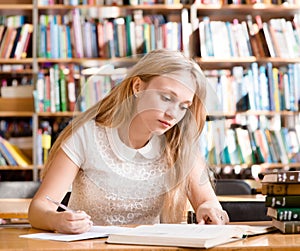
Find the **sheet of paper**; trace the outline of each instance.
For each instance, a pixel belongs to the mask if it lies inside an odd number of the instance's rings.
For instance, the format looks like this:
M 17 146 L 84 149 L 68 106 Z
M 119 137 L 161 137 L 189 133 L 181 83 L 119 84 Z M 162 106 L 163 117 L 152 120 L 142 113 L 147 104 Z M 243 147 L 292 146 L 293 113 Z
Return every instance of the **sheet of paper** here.
M 36 239 L 49 240 L 64 241 L 66 242 L 80 240 L 96 238 L 101 238 L 108 237 L 109 234 L 116 233 L 120 233 L 126 231 L 130 228 L 125 227 L 113 226 L 93 226 L 90 230 L 90 231 L 80 234 L 65 234 L 50 232 L 37 233 L 33 234 L 20 235 L 19 237 L 24 238 Z

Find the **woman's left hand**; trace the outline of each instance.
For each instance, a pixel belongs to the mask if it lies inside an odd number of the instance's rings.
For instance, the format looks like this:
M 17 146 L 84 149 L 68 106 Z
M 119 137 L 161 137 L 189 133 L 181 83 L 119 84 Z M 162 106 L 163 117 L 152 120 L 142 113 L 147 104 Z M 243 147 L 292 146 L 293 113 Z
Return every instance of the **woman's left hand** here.
M 196 213 L 197 220 L 198 224 L 217 224 L 219 225 L 226 224 L 229 222 L 229 218 L 227 212 L 223 210 L 223 209 L 219 207 L 214 205 L 208 201 L 199 206 Z

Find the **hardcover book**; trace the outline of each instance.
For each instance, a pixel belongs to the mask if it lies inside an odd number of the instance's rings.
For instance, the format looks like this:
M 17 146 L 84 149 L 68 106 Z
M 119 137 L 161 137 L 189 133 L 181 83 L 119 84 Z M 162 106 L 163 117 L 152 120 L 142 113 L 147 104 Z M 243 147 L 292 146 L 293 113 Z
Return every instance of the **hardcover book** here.
M 287 172 L 283 172 L 269 173 L 265 174 L 263 178 L 262 182 L 267 183 L 299 183 L 300 181 L 300 171 L 285 171 Z
M 300 208 L 276 208 L 268 207 L 267 210 L 267 216 L 269 216 L 275 219 L 282 221 L 291 221 L 300 220 Z
M 300 232 L 300 221 L 282 221 L 274 219 L 272 219 L 272 224 L 275 228 L 279 229 L 282 233 L 289 234 L 299 234 Z
M 267 226 L 262 226 L 234 225 L 209 225 L 187 224 L 157 224 L 153 225 L 142 225 L 127 231 L 109 235 L 107 243 L 148 245 L 187 247 L 204 248 L 208 248 L 234 241 L 239 240 L 247 236 L 266 233 L 274 229 Z
M 278 184 L 274 183 L 262 183 L 262 194 L 265 195 L 300 195 L 300 183 L 295 184 L 287 183 L 282 183 Z
M 267 195 L 265 199 L 265 203 L 266 207 L 273 207 L 277 208 L 282 207 L 300 207 L 300 196 L 294 195 Z

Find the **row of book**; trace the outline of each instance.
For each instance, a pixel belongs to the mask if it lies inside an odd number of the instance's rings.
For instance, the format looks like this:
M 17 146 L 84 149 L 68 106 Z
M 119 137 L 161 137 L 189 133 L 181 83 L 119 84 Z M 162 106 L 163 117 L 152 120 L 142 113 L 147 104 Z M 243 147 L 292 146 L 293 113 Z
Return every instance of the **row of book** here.
M 37 163 L 35 163 L 39 166 L 42 166 L 47 161 L 49 152 L 51 147 L 60 133 L 68 124 L 72 119 L 72 117 L 58 117 L 54 118 L 45 120 L 41 120 L 39 123 L 39 129 L 38 129 L 36 142 L 37 148 L 36 159 Z
M 0 25 L 0 58 L 14 58 L 19 59 L 24 58 L 31 57 L 32 53 L 32 42 L 31 44 L 33 29 L 33 25 L 29 23 L 26 23 L 21 26 L 16 27 L 10 26 Z
M 0 67 L 0 71 L 3 72 L 20 72 L 26 70 L 30 71 L 31 69 L 32 71 L 32 65 L 30 64 L 1 64 Z
M 38 73 L 37 87 L 34 91 L 35 109 L 36 112 L 53 112 L 76 111 L 84 111 L 100 100 L 116 85 L 123 79 L 126 73 L 126 70 L 120 71 L 121 68 L 115 70 L 113 65 L 109 64 L 95 69 L 94 74 L 90 75 L 83 75 L 78 65 L 69 65 L 69 66 L 55 64 L 47 69 L 43 69 L 46 73 L 42 71 Z
M 201 0 L 191 1 L 177 0 L 170 2 L 171 1 L 153 0 L 120 0 L 116 1 L 106 0 L 39 0 L 38 3 L 40 6 L 44 6 L 57 4 L 72 5 L 74 6 L 79 5 L 132 5 L 155 4 L 191 4 L 195 3 L 196 4 L 215 5 L 219 5 L 236 4 L 234 5 L 248 4 L 252 5 L 257 3 L 262 4 L 272 4 L 276 5 L 287 4 L 295 5 L 300 4 L 299 0 L 254 0 L 256 1 L 250 0 Z
M 17 146 L 11 143 L 7 140 L 2 137 L 0 137 L 0 166 L 17 166 L 26 167 L 32 164 L 32 162 L 30 158 L 23 153 L 21 149 Z
M 226 112 L 231 112 L 251 110 L 256 111 L 264 110 L 265 111 L 299 111 L 299 106 L 300 94 L 299 90 L 300 64 L 288 64 L 285 66 L 275 67 L 270 63 L 259 65 L 256 62 L 251 64 L 249 68 L 245 69 L 241 66 L 236 66 L 229 70 L 223 70 L 205 71 L 205 74 L 219 99 L 219 104 L 215 108 L 215 110 Z M 230 95 L 231 99 L 226 98 Z
M 296 58 L 300 56 L 300 31 L 299 14 L 295 14 L 293 20 L 287 20 L 284 18 L 272 18 L 267 21 L 262 21 L 262 19 L 259 15 L 255 16 L 255 22 L 251 15 L 247 15 L 245 20 L 239 20 L 234 18 L 232 22 L 226 21 L 218 21 L 210 20 L 210 17 L 206 16 L 199 23 L 200 47 L 200 54 L 202 58 L 213 57 L 219 58 L 242 57 L 247 57 L 251 56 L 260 57 L 271 57 L 292 58 Z
M 88 19 L 81 14 L 80 10 L 76 8 L 72 10 L 71 19 L 70 23 L 67 16 L 51 15 L 40 15 L 40 20 L 38 30 L 38 56 L 49 58 L 95 58 L 100 57 L 107 58 L 133 56 L 142 53 L 146 53 L 154 49 L 162 48 L 175 49 L 173 50 L 181 49 L 181 23 L 168 21 L 163 15 L 147 15 L 143 16 L 143 12 L 139 10 L 134 11 L 133 15 L 128 15 L 124 17 L 96 20 L 98 19 Z
M 6 27 L 14 27 L 16 28 L 21 26 L 30 21 L 26 19 L 28 18 L 27 17 L 23 15 L 0 15 L 0 25 L 2 25 Z
M 236 66 L 229 70 L 224 70 L 204 71 L 218 99 L 214 105 L 214 110 L 208 112 L 221 111 L 224 113 L 252 110 L 253 111 L 298 111 L 300 96 L 298 85 L 300 74 L 300 64 L 290 64 L 280 67 L 273 67 L 271 62 L 260 66 L 256 63 L 252 63 L 249 69 L 245 69 L 241 66 Z M 72 66 L 56 64 L 49 68 L 43 68 L 49 72 L 49 74 L 40 72 L 38 79 L 36 99 L 40 100 L 37 111 L 49 111 L 49 105 L 50 95 L 53 89 L 60 90 L 62 100 L 56 99 L 64 104 L 55 109 L 50 109 L 52 111 L 74 111 L 74 105 L 65 105 L 66 99 L 72 99 L 68 102 L 79 102 L 78 97 L 84 98 L 87 103 L 87 107 L 104 97 L 106 94 L 116 83 L 110 83 L 113 81 L 109 76 L 88 78 L 81 74 L 82 69 L 79 69 L 74 63 Z M 89 93 L 95 93 L 94 97 L 88 97 L 88 89 L 92 89 L 97 90 Z M 74 78 L 73 69 L 75 66 L 78 78 Z M 82 111 L 86 109 L 83 104 L 78 110 Z M 95 73 L 99 74 L 101 71 L 100 67 Z M 87 83 L 87 78 L 89 83 L 84 89 L 83 86 Z M 232 95 L 232 99 L 227 99 L 228 95 Z M 112 65 L 108 65 L 105 67 L 112 67 Z M 59 89 L 54 87 L 59 85 Z M 80 91 L 85 89 L 85 93 Z M 54 95 L 59 97 L 59 94 Z M 51 88 L 46 86 L 52 86 Z
M 97 5 L 101 6 L 102 5 L 108 6 L 135 5 L 143 5 L 164 4 L 192 4 L 193 2 L 194 1 L 176 0 L 39 0 L 38 3 L 41 6 L 45 6 L 59 4 L 75 6 L 80 5 L 88 5 L 93 6 Z
M 300 3 L 298 0 L 196 0 L 195 3 L 197 4 L 216 5 L 221 5 L 219 6 L 226 5 L 230 5 L 228 4 L 237 5 L 249 5 L 262 4 L 271 5 L 269 4 L 278 5 L 284 4 L 287 5 L 299 5 Z
M 210 165 L 216 165 L 222 164 L 237 165 L 246 164 L 250 166 L 254 164 L 269 163 L 281 163 L 283 164 L 296 163 L 300 162 L 300 136 L 299 125 L 295 128 L 287 128 L 283 127 L 279 129 L 258 128 L 252 132 L 247 126 L 236 124 L 231 124 L 230 128 L 219 129 L 216 121 L 208 121 L 204 134 L 204 139 L 201 143 L 201 150 Z
M 278 229 L 283 233 L 288 234 L 300 234 L 300 171 L 283 171 L 275 173 L 268 173 L 264 175 L 262 182 L 262 194 L 266 195 L 265 204 L 267 208 L 267 216 L 271 217 L 272 221 L 272 225 Z
M 32 135 L 32 118 L 3 118 L 1 119 L 0 120 L 0 136 L 4 137 L 5 138 L 10 138 L 27 137 Z

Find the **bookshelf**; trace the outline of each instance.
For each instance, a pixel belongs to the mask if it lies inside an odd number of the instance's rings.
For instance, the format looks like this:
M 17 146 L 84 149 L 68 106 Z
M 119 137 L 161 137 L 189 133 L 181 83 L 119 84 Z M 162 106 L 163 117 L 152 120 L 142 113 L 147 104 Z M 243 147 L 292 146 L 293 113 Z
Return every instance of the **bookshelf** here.
M 260 16 L 263 22 L 268 22 L 272 19 L 283 18 L 291 22 L 300 9 L 299 5 L 249 4 L 227 4 L 223 5 L 197 4 L 167 4 L 119 5 L 109 6 L 100 4 L 72 5 L 42 3 L 38 1 L 18 0 L 9 4 L 2 4 L 0 0 L 0 15 L 17 15 L 24 14 L 33 25 L 32 44 L 32 56 L 21 59 L 0 58 L 0 65 L 23 65 L 23 69 L 14 70 L 13 67 L 5 67 L 0 70 L 0 77 L 7 78 L 14 76 L 27 76 L 38 92 L 39 76 L 44 84 L 48 81 L 45 77 L 49 75 L 49 79 L 57 73 L 53 73 L 58 69 L 58 75 L 64 77 L 65 85 L 73 80 L 76 91 L 80 88 L 81 83 L 87 80 L 89 76 L 82 73 L 86 68 L 99 67 L 110 63 L 116 67 L 131 67 L 138 59 L 132 51 L 128 51 L 128 41 L 132 41 L 133 37 L 117 41 L 123 44 L 123 49 L 110 40 L 111 47 L 98 49 L 95 53 L 92 48 L 93 42 L 90 44 L 85 41 L 93 41 L 94 36 L 74 40 L 70 37 L 68 43 L 67 31 L 73 36 L 76 32 L 74 18 L 86 24 L 85 35 L 93 27 L 97 27 L 104 24 L 117 25 L 117 20 L 121 22 L 120 26 L 123 31 L 129 16 L 136 23 L 139 17 L 145 25 L 152 20 L 156 20 L 156 27 L 160 26 L 158 17 L 163 18 L 165 23 L 180 24 L 176 29 L 182 37 L 174 36 L 178 40 L 172 43 L 160 40 L 160 46 L 181 49 L 188 55 L 194 58 L 208 75 L 217 71 L 227 71 L 231 74 L 234 68 L 242 67 L 244 72 L 252 68 L 255 63 L 258 67 L 270 64 L 278 69 L 300 63 L 299 56 L 292 57 L 266 56 L 257 56 L 252 53 L 248 55 L 212 56 L 205 56 L 201 50 L 201 40 L 199 26 L 205 16 L 211 21 L 216 21 L 233 23 L 234 18 L 240 25 L 250 15 L 254 24 L 256 16 Z M 42 166 L 37 157 L 40 150 L 37 142 L 39 135 L 39 130 L 43 121 L 58 121 L 70 119 L 83 109 L 77 107 L 73 110 L 69 106 L 51 109 L 37 108 L 37 104 L 32 99 L 28 101 L 30 109 L 25 108 L 24 102 L 17 106 L 18 110 L 13 112 L 6 110 L 8 100 L 0 98 L 0 117 L 28 117 L 33 119 L 33 136 L 34 143 L 32 151 L 33 165 L 29 169 L 35 169 L 34 179 L 38 179 L 37 172 Z M 249 109 L 244 111 L 225 109 L 213 112 L 208 117 L 224 120 L 224 125 L 229 126 L 233 123 L 240 123 L 244 125 L 254 118 L 260 121 L 271 124 L 275 121 L 282 126 L 290 127 L 299 120 L 298 108 L 293 110 L 289 109 L 272 110 L 260 109 Z M 261 163 L 254 163 L 258 165 L 264 170 L 290 167 L 299 168 L 299 162 L 285 163 L 270 163 L 265 161 Z M 150 38 L 145 43 L 146 37 L 142 37 L 143 49 L 136 47 L 131 49 L 137 54 L 155 48 L 156 44 Z M 56 32 L 63 31 L 63 41 L 61 36 L 51 36 L 44 30 L 50 20 L 55 20 L 53 28 Z M 213 164 L 218 168 L 225 169 L 233 164 L 219 162 Z M 242 170 L 252 167 L 252 163 L 238 163 Z M 49 40 L 48 47 L 42 48 L 40 39 Z M 59 47 L 53 49 L 51 45 Z M 3 167 L 3 169 L 10 169 L 10 167 Z M 69 43 L 71 47 L 65 47 Z M 62 81 L 60 77 L 56 81 Z M 72 74 L 74 79 L 70 80 Z M 77 98 L 79 94 L 75 92 Z M 63 75 L 59 75 L 61 71 Z
M 277 135 L 284 139 L 283 144 L 278 146 L 278 140 L 268 141 L 269 146 L 275 144 L 274 150 L 278 156 L 278 160 L 264 158 L 261 162 L 253 159 L 250 163 L 244 160 L 233 163 L 227 158 L 231 158 L 233 142 L 229 143 L 227 131 L 223 133 L 227 141 L 223 142 L 225 150 L 217 158 L 211 161 L 212 166 L 222 171 L 226 170 L 223 177 L 235 176 L 241 176 L 240 171 L 252 168 L 262 172 L 275 171 L 279 169 L 299 169 L 299 158 L 291 152 L 291 141 L 296 140 L 299 148 L 299 135 L 293 133 L 299 122 L 298 104 L 299 100 L 297 87 L 292 86 L 294 78 L 298 78 L 298 70 L 289 75 L 288 70 L 299 65 L 299 39 L 297 43 L 297 49 L 291 53 L 281 54 L 280 53 L 267 55 L 266 52 L 258 54 L 258 49 L 253 41 L 259 39 L 256 43 L 263 43 L 260 32 L 266 37 L 266 31 L 260 29 L 260 25 L 264 24 L 270 32 L 272 21 L 277 19 L 284 20 L 284 24 L 293 24 L 293 31 L 296 32 L 299 6 L 291 4 L 274 5 L 257 3 L 252 5 L 229 5 L 219 6 L 195 5 L 191 7 L 191 15 L 194 19 L 194 32 L 200 33 L 200 38 L 195 44 L 200 44 L 193 53 L 197 61 L 206 72 L 213 85 L 219 84 L 224 85 L 226 90 L 218 93 L 221 100 L 221 112 L 216 111 L 209 115 L 214 120 L 222 120 L 228 131 L 232 125 L 247 126 L 251 128 L 251 132 L 254 136 L 254 141 L 249 142 L 248 150 L 253 153 L 259 146 L 262 153 L 262 146 L 257 144 L 256 132 L 262 125 L 271 128 L 272 133 L 279 131 Z M 214 34 L 214 26 L 225 27 L 227 24 L 227 31 L 232 30 L 230 35 L 234 37 L 237 32 L 237 25 L 244 26 L 246 33 L 246 45 L 239 45 L 240 41 L 235 40 L 227 34 Z M 287 72 L 283 73 L 288 81 L 286 86 L 279 86 L 276 90 L 283 96 L 285 91 L 287 100 L 276 98 L 272 92 L 275 88 L 274 69 Z M 237 107 L 237 100 L 227 99 L 233 94 L 233 98 L 248 95 L 247 99 L 249 103 L 247 108 Z M 243 94 L 232 87 L 238 83 L 249 84 Z M 249 16 L 256 29 L 252 34 L 248 21 Z M 230 47 L 226 48 L 226 35 L 231 39 Z M 265 43 L 269 54 L 272 47 L 276 45 Z M 286 25 L 284 31 L 289 41 L 294 39 L 287 35 L 288 25 Z M 282 137 L 283 131 L 294 135 L 290 138 L 287 133 Z M 258 74 L 256 78 L 251 78 L 255 70 Z M 224 44 L 220 54 L 219 44 Z M 249 51 L 239 51 L 240 48 L 248 49 Z M 216 157 L 217 153 L 207 155 Z M 268 73 L 267 68 L 271 69 L 271 74 Z M 213 41 L 215 35 L 217 43 Z M 285 48 L 291 47 L 288 43 Z M 212 35 L 212 40 L 207 39 Z M 237 48 L 232 48 L 237 43 Z M 240 76 L 234 73 L 240 72 Z M 242 80 L 238 78 L 243 75 Z M 287 144 L 290 150 L 286 149 Z M 243 144 L 239 145 L 244 148 Z
M 23 50 L 18 49 L 20 45 L 17 43 L 22 34 L 22 28 L 25 24 L 30 26 L 33 22 L 33 5 L 32 1 L 24 0 L 13 0 L 9 2 L 1 0 L 0 5 L 1 46 L 0 51 L 0 84 L 1 88 L 0 105 L 1 136 L 9 138 L 9 142 L 14 144 L 19 144 L 18 147 L 29 161 L 29 165 L 1 165 L 0 168 L 1 181 L 29 179 L 33 179 L 33 174 L 34 166 L 32 161 L 33 155 L 33 131 L 31 127 L 34 115 L 33 102 L 33 98 L 29 96 L 17 97 L 13 97 L 16 93 L 16 89 L 10 86 L 15 85 L 33 86 L 34 80 L 34 72 L 33 68 L 34 62 L 30 46 Z M 27 87 L 22 88 L 18 88 L 18 95 L 25 92 Z M 23 52 L 28 54 L 21 57 Z M 14 52 L 21 51 L 17 54 Z M 8 30 L 12 31 L 9 34 Z

